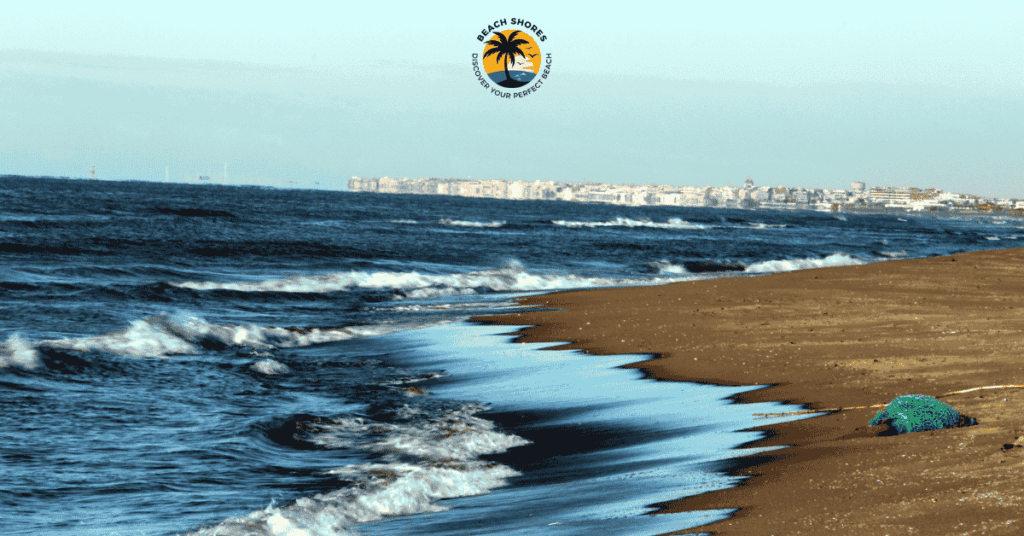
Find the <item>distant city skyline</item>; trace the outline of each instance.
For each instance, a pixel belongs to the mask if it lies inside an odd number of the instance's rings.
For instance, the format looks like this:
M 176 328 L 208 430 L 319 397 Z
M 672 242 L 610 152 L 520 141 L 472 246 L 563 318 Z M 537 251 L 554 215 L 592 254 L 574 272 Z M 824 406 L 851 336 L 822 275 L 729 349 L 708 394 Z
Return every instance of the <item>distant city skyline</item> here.
M 467 1 L 440 19 L 431 7 L 412 4 L 323 7 L 300 3 L 284 11 L 185 2 L 167 8 L 109 2 L 17 4 L 5 13 L 5 31 L 0 37 L 0 118 L 0 174 L 88 177 L 92 165 L 99 179 L 173 180 L 230 169 L 229 183 L 281 182 L 299 187 L 333 184 L 342 189 L 350 176 L 441 177 L 646 184 L 738 186 L 751 174 L 757 183 L 836 189 L 858 180 L 877 185 L 932 187 L 984 196 L 1024 198 L 1024 84 L 1019 51 L 1024 49 L 1024 7 L 1016 3 L 865 3 L 853 7 L 798 3 L 697 5 L 634 2 L 625 10 L 604 11 L 526 1 L 511 13 Z M 541 91 L 519 100 L 495 98 L 477 84 L 469 58 L 483 49 L 476 37 L 492 20 L 528 15 L 545 29 L 544 53 L 553 53 L 552 73 Z
M 936 188 L 877 186 L 868 187 L 863 181 L 853 181 L 848 189 L 830 189 L 764 185 L 756 185 L 749 176 L 741 187 L 700 185 L 610 184 L 592 182 L 475 180 L 471 179 L 435 178 L 352 177 L 348 182 L 348 191 L 393 194 L 439 195 L 520 200 L 543 200 L 640 206 L 662 206 L 825 211 L 838 212 L 863 210 L 894 209 L 919 212 L 943 213 L 962 211 L 998 212 L 1007 215 L 1024 216 L 1024 198 L 981 197 L 961 192 L 945 192 Z

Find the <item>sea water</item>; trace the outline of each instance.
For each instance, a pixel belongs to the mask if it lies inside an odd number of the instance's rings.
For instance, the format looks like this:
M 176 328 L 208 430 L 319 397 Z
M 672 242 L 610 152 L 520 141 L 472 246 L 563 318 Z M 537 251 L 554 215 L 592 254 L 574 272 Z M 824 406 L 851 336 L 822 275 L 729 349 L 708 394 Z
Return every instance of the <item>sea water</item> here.
M 473 314 L 512 311 L 514 296 L 562 289 L 630 286 L 747 275 L 1015 246 L 1022 227 L 1018 220 L 944 219 L 926 217 L 587 205 L 548 201 L 514 201 L 217 186 L 11 178 L 0 178 L 0 519 L 4 534 L 223 534 L 654 534 L 678 530 L 729 514 L 725 511 L 648 516 L 656 503 L 734 484 L 717 471 L 737 446 L 757 436 L 738 430 L 765 423 L 752 417 L 777 405 L 736 405 L 725 398 L 744 389 L 643 380 L 637 371 L 620 367 L 644 356 L 595 356 L 512 343 L 511 329 L 466 324 Z

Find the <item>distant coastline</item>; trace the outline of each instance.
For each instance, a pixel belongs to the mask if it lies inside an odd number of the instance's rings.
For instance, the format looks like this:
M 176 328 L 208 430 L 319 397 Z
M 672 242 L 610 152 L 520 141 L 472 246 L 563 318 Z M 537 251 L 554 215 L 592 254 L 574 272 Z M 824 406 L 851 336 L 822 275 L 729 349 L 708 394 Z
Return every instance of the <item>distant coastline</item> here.
M 742 187 L 642 185 L 619 185 L 589 182 L 477 180 L 454 178 L 366 178 L 354 177 L 348 181 L 348 191 L 393 194 L 432 195 L 519 200 L 547 200 L 630 206 L 666 206 L 756 210 L 809 211 L 862 214 L 907 214 L 941 216 L 979 216 L 1024 218 L 1024 199 L 987 197 L 928 189 L 901 187 L 879 187 L 845 190 L 775 186 L 754 186 L 749 182 Z M 294 186 L 294 181 L 263 181 L 254 184 L 242 183 L 153 181 L 141 179 L 129 179 L 115 182 L 148 182 L 181 185 L 219 187 L 224 186 L 270 189 L 308 189 Z M 3 174 L 0 179 L 69 180 L 73 181 L 110 180 L 63 176 L 33 176 Z
M 677 206 L 742 209 L 798 210 L 852 213 L 930 213 L 938 215 L 981 214 L 1024 217 L 1024 200 L 1013 198 L 988 198 L 967 194 L 945 192 L 933 188 L 925 189 L 909 187 L 867 187 L 864 182 L 852 182 L 852 190 L 758 186 L 748 177 L 742 187 L 642 185 L 619 185 L 589 182 L 478 180 L 454 178 L 420 178 L 352 177 L 348 183 L 348 191 L 400 194 L 436 195 L 523 200 L 557 200 L 573 202 L 613 204 L 631 206 Z

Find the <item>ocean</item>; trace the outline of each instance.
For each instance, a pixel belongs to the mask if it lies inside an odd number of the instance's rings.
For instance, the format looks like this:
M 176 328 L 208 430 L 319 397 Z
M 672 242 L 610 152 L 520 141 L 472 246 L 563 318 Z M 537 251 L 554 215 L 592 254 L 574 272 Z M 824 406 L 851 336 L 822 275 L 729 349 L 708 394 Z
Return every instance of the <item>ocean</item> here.
M 510 70 L 509 75 L 513 80 L 524 84 L 528 83 L 534 79 L 537 73 L 526 70 Z M 505 73 L 503 70 L 492 72 L 487 74 L 494 83 L 499 84 L 507 80 Z
M 739 431 L 769 422 L 753 415 L 782 407 L 778 404 L 732 404 L 726 397 L 750 389 L 645 380 L 638 371 L 620 367 L 643 356 L 596 356 L 513 342 L 515 329 L 467 323 L 472 315 L 514 311 L 516 296 L 567 289 L 646 285 L 922 257 L 1021 245 L 1024 227 L 1020 220 L 599 205 L 223 186 L 2 177 L 0 185 L 0 522 L 5 535 L 659 534 L 722 518 L 730 511 L 652 515 L 652 504 L 736 484 L 720 471 L 756 433 Z

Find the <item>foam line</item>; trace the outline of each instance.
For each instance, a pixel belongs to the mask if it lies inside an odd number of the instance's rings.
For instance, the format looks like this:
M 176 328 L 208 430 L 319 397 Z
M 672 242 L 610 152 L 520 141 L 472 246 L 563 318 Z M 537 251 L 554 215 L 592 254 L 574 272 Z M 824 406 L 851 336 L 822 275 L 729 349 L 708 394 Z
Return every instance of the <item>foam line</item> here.
M 259 350 L 302 347 L 311 345 L 376 335 L 402 329 L 395 326 L 332 328 L 323 329 L 313 328 L 306 329 L 211 323 L 197 316 L 182 313 L 171 315 L 162 313 L 157 315 L 133 321 L 128 328 L 104 334 L 82 338 L 48 340 L 39 342 L 40 347 L 83 352 L 96 351 L 130 357 L 165 357 L 200 353 L 202 348 L 247 347 Z
M 437 222 L 442 225 L 484 228 L 498 228 L 504 226 L 506 222 L 502 221 L 481 222 L 446 219 L 442 219 Z
M 577 221 L 553 220 L 552 223 L 556 225 L 573 228 L 590 227 L 588 228 L 605 227 L 645 227 L 667 229 L 705 229 L 715 227 L 713 226 L 693 223 L 677 218 L 672 218 L 663 223 L 655 222 L 645 219 L 638 220 L 619 217 L 613 220 L 596 222 L 590 221 Z
M 532 273 L 525 269 L 520 263 L 513 261 L 499 268 L 452 274 L 422 274 L 418 272 L 368 272 L 356 271 L 303 276 L 294 276 L 283 279 L 251 282 L 193 282 L 171 283 L 175 286 L 200 290 L 216 290 L 221 289 L 251 292 L 275 292 L 320 293 L 344 291 L 355 289 L 393 290 L 401 293 L 399 297 L 418 298 L 442 297 L 494 292 L 522 292 L 604 287 L 611 286 L 630 286 L 666 283 L 681 280 L 681 278 L 625 278 L 591 277 L 572 274 L 554 274 Z

